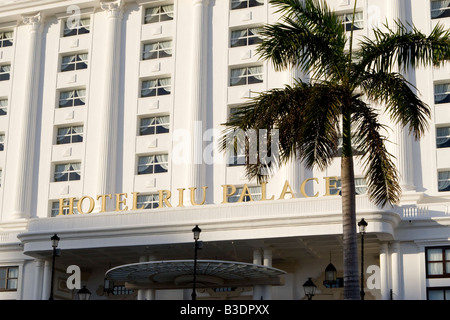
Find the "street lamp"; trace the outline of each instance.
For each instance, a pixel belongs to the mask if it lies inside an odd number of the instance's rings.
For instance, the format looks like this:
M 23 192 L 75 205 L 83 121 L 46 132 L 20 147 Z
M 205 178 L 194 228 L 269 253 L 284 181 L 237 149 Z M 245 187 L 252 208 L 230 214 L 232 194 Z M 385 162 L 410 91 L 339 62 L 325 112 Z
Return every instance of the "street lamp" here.
M 52 269 L 51 278 L 50 295 L 49 300 L 53 300 L 53 296 L 54 278 L 55 262 L 55 258 L 57 254 L 57 248 L 60 238 L 56 235 L 58 234 L 55 234 L 50 238 L 53 250 L 52 259 Z
M 364 219 L 363 217 L 358 223 L 359 231 L 361 235 L 361 283 L 361 287 L 360 294 L 361 300 L 364 300 L 365 293 L 364 290 L 364 236 L 366 232 L 366 228 L 368 224 Z
M 90 299 L 91 293 L 86 287 L 87 286 L 83 286 L 77 293 L 79 300 L 88 300 Z
M 193 233 L 193 237 L 195 241 L 194 250 L 194 266 L 193 283 L 192 300 L 196 300 L 196 276 L 197 260 L 198 242 L 200 235 L 201 229 L 200 229 L 197 224 L 192 230 Z
M 309 279 L 303 284 L 304 291 L 306 296 L 307 296 L 308 300 L 312 300 L 312 298 L 315 294 L 317 286 L 314 284 L 311 278 L 307 278 Z

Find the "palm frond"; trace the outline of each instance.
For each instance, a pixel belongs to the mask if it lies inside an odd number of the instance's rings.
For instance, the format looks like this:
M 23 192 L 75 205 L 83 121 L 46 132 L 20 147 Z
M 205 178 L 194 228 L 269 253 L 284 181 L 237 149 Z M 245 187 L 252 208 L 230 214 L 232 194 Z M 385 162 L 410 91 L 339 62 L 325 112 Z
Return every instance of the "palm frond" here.
M 353 101 L 353 106 L 358 112 L 353 113 L 353 124 L 357 127 L 358 135 L 357 139 L 358 149 L 364 153 L 362 158 L 366 181 L 368 188 L 368 194 L 370 199 L 377 205 L 386 206 L 387 204 L 392 205 L 397 204 L 400 198 L 401 189 L 398 183 L 398 172 L 392 159 L 393 157 L 387 150 L 385 145 L 388 140 L 380 133 L 387 128 L 378 122 L 378 114 L 373 111 L 369 106 L 358 98 Z
M 270 59 L 273 63 L 276 70 L 281 70 L 291 66 L 297 66 L 304 72 L 313 70 L 317 78 L 324 75 L 329 75 L 328 69 L 339 70 L 338 65 L 342 65 L 345 61 L 344 51 L 346 39 L 343 27 L 334 13 L 329 10 L 325 3 L 321 3 L 316 0 L 272 0 L 271 4 L 277 7 L 283 14 L 281 22 L 264 26 L 262 32 L 262 42 L 258 47 L 257 52 L 262 59 Z
M 238 111 L 232 114 L 225 124 L 226 128 L 223 132 L 221 138 L 221 151 L 231 147 L 235 141 L 236 130 L 247 132 L 253 131 L 252 136 L 259 136 L 260 130 L 267 130 L 272 133 L 271 137 L 277 139 L 277 149 L 275 151 L 271 141 L 257 140 L 259 144 L 252 150 L 259 153 L 263 147 L 272 153 L 278 152 L 279 159 L 266 165 L 252 154 L 247 154 L 247 159 L 256 160 L 246 164 L 246 171 L 249 178 L 257 177 L 259 181 L 269 178 L 261 176 L 261 172 L 272 173 L 277 169 L 279 165 L 283 164 L 293 156 L 305 161 L 307 167 L 316 166 L 323 169 L 330 164 L 337 150 L 339 116 L 341 111 L 340 98 L 341 93 L 340 88 L 330 83 L 320 83 L 312 84 L 299 81 L 296 85 L 264 92 Z M 250 134 L 238 141 L 251 146 Z M 261 141 L 267 145 L 260 145 Z
M 425 103 L 414 93 L 415 87 L 404 78 L 404 76 L 398 73 L 391 73 L 381 71 L 377 72 L 365 72 L 362 77 L 361 87 L 363 91 L 372 102 L 384 103 L 387 111 L 394 122 L 399 123 L 404 127 L 409 127 L 410 133 L 414 135 L 416 139 L 420 138 L 427 129 L 431 113 L 429 106 Z
M 374 39 L 364 38 L 360 45 L 360 50 L 356 53 L 360 62 L 357 67 L 360 71 L 371 70 L 390 72 L 393 67 L 397 67 L 402 71 L 419 66 L 440 65 L 445 61 L 450 59 L 450 31 L 441 25 L 437 25 L 428 36 L 423 33 L 415 27 L 411 25 L 411 30 L 401 22 L 397 22 L 396 31 L 390 29 L 388 25 L 384 25 L 389 31 L 383 31 L 378 28 L 374 29 Z

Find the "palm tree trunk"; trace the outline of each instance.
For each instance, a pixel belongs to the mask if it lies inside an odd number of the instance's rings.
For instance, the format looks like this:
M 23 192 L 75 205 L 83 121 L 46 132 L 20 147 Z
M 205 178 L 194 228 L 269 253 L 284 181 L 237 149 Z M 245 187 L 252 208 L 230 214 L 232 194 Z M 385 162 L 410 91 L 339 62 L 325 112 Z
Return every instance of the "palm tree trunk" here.
M 343 246 L 344 280 L 344 299 L 349 300 L 360 300 L 359 286 L 358 265 L 357 243 L 356 220 L 356 210 L 354 172 L 351 138 L 351 122 L 349 114 L 344 114 L 343 119 L 343 152 L 341 160 L 341 183 L 342 203 L 343 225 Z

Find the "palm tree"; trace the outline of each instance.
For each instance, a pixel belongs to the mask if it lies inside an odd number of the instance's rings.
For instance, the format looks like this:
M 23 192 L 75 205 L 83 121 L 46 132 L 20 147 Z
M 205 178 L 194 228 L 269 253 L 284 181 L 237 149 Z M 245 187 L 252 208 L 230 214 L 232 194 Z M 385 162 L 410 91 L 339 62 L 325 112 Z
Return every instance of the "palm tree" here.
M 258 51 L 262 59 L 271 61 L 277 71 L 294 67 L 311 76 L 307 83 L 297 79 L 294 85 L 261 93 L 238 111 L 230 115 L 223 133 L 222 149 L 226 149 L 227 139 L 231 133 L 239 130 L 247 132 L 253 129 L 277 129 L 279 133 L 279 161 L 246 163 L 246 174 L 249 179 L 257 178 L 259 182 L 266 181 L 276 168 L 293 158 L 303 161 L 307 168 L 316 167 L 322 171 L 335 159 L 338 148 L 338 140 L 342 137 L 341 181 L 343 228 L 344 284 L 344 299 L 360 299 L 359 288 L 353 152 L 355 148 L 362 152 L 362 163 L 368 188 L 368 197 L 378 206 L 392 206 L 398 203 L 401 195 L 397 172 L 392 156 L 386 148 L 386 127 L 378 120 L 382 113 L 388 114 L 391 120 L 418 139 L 425 133 L 431 109 L 416 95 L 417 89 L 401 74 L 413 66 L 438 66 L 450 58 L 450 32 L 439 25 L 427 36 L 413 26 L 407 26 L 397 21 L 393 30 L 386 24 L 384 29 L 374 28 L 372 39 L 362 38 L 357 49 L 353 49 L 353 21 L 350 33 L 345 31 L 342 21 L 322 0 L 269 0 L 283 14 L 279 22 L 263 27 L 262 38 Z

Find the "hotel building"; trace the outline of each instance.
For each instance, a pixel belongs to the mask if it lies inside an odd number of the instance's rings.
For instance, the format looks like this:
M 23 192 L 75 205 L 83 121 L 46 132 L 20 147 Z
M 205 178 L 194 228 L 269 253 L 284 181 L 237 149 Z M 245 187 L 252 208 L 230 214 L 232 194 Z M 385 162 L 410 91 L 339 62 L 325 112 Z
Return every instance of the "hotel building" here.
M 259 92 L 293 83 L 293 79 L 306 77 L 296 70 L 275 71 L 269 62 L 258 59 L 256 52 L 260 26 L 277 21 L 279 15 L 267 0 L 33 0 L 0 0 L 0 299 L 34 300 L 49 299 L 77 299 L 77 290 L 84 285 L 91 293 L 91 299 L 191 299 L 194 250 L 193 227 L 200 226 L 202 246 L 198 253 L 197 299 L 274 300 L 306 300 L 303 285 L 310 277 L 317 287 L 314 299 L 342 300 L 342 218 L 339 192 L 340 158 L 324 171 L 308 170 L 296 160 L 283 167 L 264 185 L 246 179 L 242 152 L 219 152 L 218 141 L 228 115 Z M 357 219 L 369 222 L 364 237 L 364 287 L 366 300 L 450 299 L 450 63 L 440 68 L 417 68 L 406 75 L 433 112 L 428 132 L 419 142 L 389 122 L 390 150 L 395 157 L 403 191 L 399 207 L 379 208 L 368 201 L 363 173 L 357 160 L 355 169 L 357 190 Z M 371 37 L 373 28 L 400 19 L 429 34 L 437 23 L 450 27 L 450 1 L 410 0 L 358 0 L 355 35 Z M 328 4 L 349 24 L 355 0 L 328 0 Z M 328 264 L 335 266 L 337 282 L 324 282 Z M 56 233 L 60 239 L 52 273 L 53 246 L 50 239 Z M 115 283 L 105 291 L 106 279 Z

